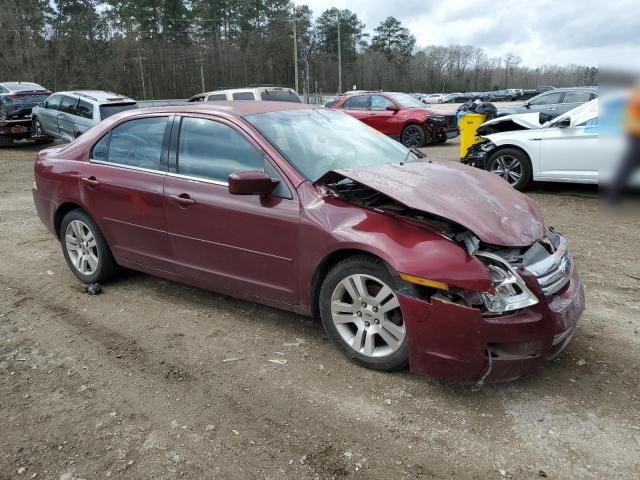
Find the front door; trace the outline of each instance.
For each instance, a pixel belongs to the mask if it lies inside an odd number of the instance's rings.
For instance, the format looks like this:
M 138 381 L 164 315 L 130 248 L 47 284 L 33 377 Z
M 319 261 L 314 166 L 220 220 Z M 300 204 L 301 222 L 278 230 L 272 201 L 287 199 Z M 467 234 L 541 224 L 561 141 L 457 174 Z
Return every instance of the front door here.
M 547 178 L 562 180 L 569 180 L 592 183 L 597 183 L 598 179 L 599 155 L 599 138 L 597 126 L 597 115 L 595 117 L 578 123 L 571 119 L 572 125 L 566 128 L 550 127 L 544 130 L 541 141 L 540 148 L 541 171 L 540 176 Z
M 74 119 L 76 106 L 78 102 L 78 99 L 70 96 L 63 96 L 59 109 L 57 118 L 58 120 L 58 127 L 60 136 L 63 140 L 70 141 L 75 140 L 74 129 Z
M 370 113 L 366 123 L 380 132 L 389 135 L 398 136 L 401 134 L 402 124 L 399 118 L 400 116 L 398 111 L 393 111 L 387 110 L 387 106 L 396 106 L 391 100 L 381 95 L 374 95 L 370 97 Z
M 182 117 L 180 124 L 179 136 L 175 149 L 172 144 L 171 170 L 165 182 L 164 199 L 170 241 L 178 273 L 196 284 L 216 290 L 240 292 L 251 296 L 291 305 L 297 303 L 297 267 L 299 203 L 294 191 L 249 137 L 233 124 L 207 117 Z M 229 175 L 235 171 L 265 171 L 281 183 L 271 196 L 239 196 L 230 194 L 227 185 Z
M 141 269 L 154 271 L 161 274 L 174 272 L 167 230 L 162 196 L 166 170 L 170 123 L 170 117 L 165 115 L 129 120 L 117 126 L 92 148 L 90 162 L 84 162 L 79 182 L 83 203 L 101 228 L 116 259 Z

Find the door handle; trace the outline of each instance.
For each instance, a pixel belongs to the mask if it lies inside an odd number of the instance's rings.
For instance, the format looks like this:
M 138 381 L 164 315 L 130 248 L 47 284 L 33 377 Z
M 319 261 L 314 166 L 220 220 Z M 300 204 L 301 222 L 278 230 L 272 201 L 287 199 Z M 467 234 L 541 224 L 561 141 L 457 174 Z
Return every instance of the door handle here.
M 81 181 L 91 186 L 96 186 L 100 185 L 100 182 L 93 176 L 89 177 L 81 177 Z
M 191 198 L 188 194 L 182 193 L 184 194 L 176 195 L 171 195 L 169 196 L 179 204 L 184 206 L 197 204 L 197 202 Z

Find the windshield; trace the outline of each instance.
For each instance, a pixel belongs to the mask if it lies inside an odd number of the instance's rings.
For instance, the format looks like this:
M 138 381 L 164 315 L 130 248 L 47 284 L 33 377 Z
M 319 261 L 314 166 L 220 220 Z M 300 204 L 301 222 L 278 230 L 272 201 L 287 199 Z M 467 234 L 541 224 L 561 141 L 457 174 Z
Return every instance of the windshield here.
M 106 104 L 100 106 L 101 119 L 103 120 L 117 113 L 125 111 L 139 108 L 136 103 L 128 103 L 124 104 L 120 103 L 121 104 Z
M 425 105 L 414 97 L 410 95 L 402 93 L 389 93 L 387 95 L 398 103 L 405 108 L 425 108 Z
M 368 165 L 376 165 L 401 162 L 412 156 L 411 151 L 392 139 L 344 113 L 326 109 L 309 109 L 271 112 L 243 117 L 252 125 L 308 180 L 315 181 L 330 171 Z

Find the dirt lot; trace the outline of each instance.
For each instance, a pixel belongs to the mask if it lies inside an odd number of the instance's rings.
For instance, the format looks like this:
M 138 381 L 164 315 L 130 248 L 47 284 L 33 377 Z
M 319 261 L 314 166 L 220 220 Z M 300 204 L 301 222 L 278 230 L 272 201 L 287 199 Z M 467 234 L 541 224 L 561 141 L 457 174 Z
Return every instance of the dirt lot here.
M 64 263 L 59 245 L 38 221 L 31 198 L 32 162 L 36 146 L 0 150 L 0 414 L 0 478 L 77 479 L 115 478 L 264 479 L 436 479 L 540 478 L 569 479 L 640 478 L 640 224 L 601 209 L 595 188 L 545 185 L 532 188 L 528 193 L 540 203 L 548 221 L 570 237 L 574 255 L 587 286 L 588 307 L 573 343 L 558 360 L 535 374 L 511 384 L 486 386 L 477 392 L 462 386 L 447 386 L 407 373 L 385 374 L 368 371 L 347 362 L 326 340 L 320 324 L 310 319 L 135 273 L 124 274 L 98 297 L 87 296 Z M 426 149 L 434 157 L 457 159 L 456 144 Z M 286 366 L 270 363 L 270 359 L 287 360 Z

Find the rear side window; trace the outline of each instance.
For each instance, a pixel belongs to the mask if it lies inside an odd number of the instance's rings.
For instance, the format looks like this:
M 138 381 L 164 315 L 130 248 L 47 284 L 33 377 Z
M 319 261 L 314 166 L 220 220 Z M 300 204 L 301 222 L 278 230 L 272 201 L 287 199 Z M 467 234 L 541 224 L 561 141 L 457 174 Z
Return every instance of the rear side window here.
M 543 95 L 540 97 L 531 101 L 529 105 L 545 105 L 556 104 L 560 103 L 560 98 L 561 100 L 563 93 L 559 91 L 558 93 L 554 93 Z
M 76 114 L 81 117 L 84 118 L 89 119 L 93 119 L 93 105 L 89 103 L 82 100 L 80 100 L 76 108 Z
M 585 103 L 591 100 L 592 97 L 590 92 L 582 91 L 569 91 L 565 93 L 563 103 Z
M 344 109 L 350 109 L 365 110 L 369 108 L 369 96 L 356 96 L 349 99 L 343 106 Z
M 100 106 L 100 118 L 103 120 L 117 113 L 125 111 L 139 108 L 136 103 L 120 103 L 118 104 L 109 104 Z
M 295 103 L 302 103 L 301 99 L 291 90 L 269 90 L 261 92 L 261 99 L 264 101 L 277 101 Z
M 185 175 L 221 182 L 226 184 L 231 173 L 242 171 L 264 171 L 264 158 L 243 135 L 233 128 L 225 124 L 210 120 L 197 118 L 183 118 L 180 131 L 178 151 L 178 174 Z
M 73 114 L 75 113 L 75 107 L 79 99 L 67 96 L 63 96 L 60 105 L 59 110 L 66 113 Z
M 168 121 L 168 117 L 154 117 L 128 121 L 115 127 L 110 134 L 104 137 L 93 147 L 91 158 L 95 160 L 99 160 L 114 164 L 154 170 L 160 170 L 160 166 L 163 142 Z
M 233 100 L 255 100 L 255 98 L 253 92 L 237 92 L 232 95 Z
M 327 102 L 324 106 L 326 108 L 330 108 L 336 105 L 339 101 L 337 98 L 336 100 L 332 100 Z
M 225 94 L 213 94 L 215 95 L 210 95 L 207 99 L 207 101 L 226 101 L 227 99 L 227 98 Z

